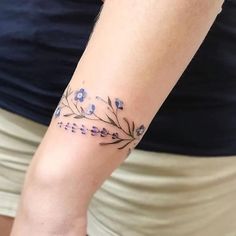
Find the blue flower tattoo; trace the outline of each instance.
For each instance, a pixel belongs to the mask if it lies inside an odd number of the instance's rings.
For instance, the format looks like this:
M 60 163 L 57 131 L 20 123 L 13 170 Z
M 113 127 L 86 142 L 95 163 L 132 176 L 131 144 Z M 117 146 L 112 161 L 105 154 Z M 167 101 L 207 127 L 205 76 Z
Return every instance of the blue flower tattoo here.
M 81 89 L 75 92 L 75 94 L 74 98 L 76 101 L 80 100 L 78 101 L 83 102 L 87 94 L 87 93 L 82 87 Z
M 59 117 L 60 115 L 61 109 L 62 108 L 58 106 L 55 111 L 54 114 L 55 117 Z
M 118 98 L 115 99 L 115 104 L 117 108 L 118 109 L 124 110 L 123 109 L 123 105 L 124 105 L 123 101 Z
M 96 108 L 94 104 L 90 104 L 86 111 L 86 114 L 90 115 L 94 113 L 95 109 Z

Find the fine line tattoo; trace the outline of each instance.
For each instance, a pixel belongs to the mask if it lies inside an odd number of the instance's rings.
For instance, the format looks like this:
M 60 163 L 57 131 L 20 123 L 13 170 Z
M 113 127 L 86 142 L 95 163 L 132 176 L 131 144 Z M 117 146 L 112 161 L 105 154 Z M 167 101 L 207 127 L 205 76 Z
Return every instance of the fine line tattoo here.
M 68 85 L 60 100 L 56 109 L 55 108 L 54 117 L 56 120 L 60 117 L 72 117 L 73 121 L 71 122 L 58 121 L 57 123 L 59 127 L 63 128 L 72 132 L 73 133 L 89 134 L 93 136 L 99 136 L 103 138 L 110 138 L 110 141 L 99 142 L 100 145 L 112 145 L 110 144 L 118 145 L 117 149 L 122 149 L 132 143 L 135 145 L 136 144 L 135 140 L 139 140 L 141 135 L 143 134 L 146 129 L 143 124 L 137 127 L 134 122 L 135 121 L 130 121 L 125 117 L 120 118 L 119 111 L 122 111 L 124 108 L 124 102 L 118 98 L 115 98 L 113 102 L 109 96 L 108 96 L 106 100 L 99 96 L 94 97 L 98 101 L 104 104 L 109 112 L 104 114 L 105 118 L 97 114 L 97 110 L 95 104 L 89 102 L 85 108 L 84 104 L 86 99 L 89 100 L 87 91 L 83 88 L 77 89 L 79 90 L 72 91 L 69 85 Z M 79 125 L 73 120 L 76 119 L 84 119 L 99 122 L 99 123 L 108 125 L 112 128 L 118 130 L 115 132 L 110 132 L 108 127 L 98 127 L 94 125 L 91 127 L 87 127 L 83 124 Z M 131 151 L 129 147 L 129 152 Z

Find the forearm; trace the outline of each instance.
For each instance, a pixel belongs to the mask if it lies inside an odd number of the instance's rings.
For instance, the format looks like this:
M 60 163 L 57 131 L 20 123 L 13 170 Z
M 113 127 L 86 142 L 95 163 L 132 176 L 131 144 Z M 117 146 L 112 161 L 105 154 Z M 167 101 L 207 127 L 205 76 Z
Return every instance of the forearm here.
M 33 228 L 37 228 L 45 232 L 58 232 L 58 235 L 70 235 L 69 232 L 79 233 L 79 223 L 83 224 L 90 199 L 105 180 L 125 159 L 130 151 L 138 144 L 156 113 L 166 98 L 200 45 L 220 9 L 221 1 L 170 0 L 166 1 L 107 1 L 84 53 L 51 121 L 50 125 L 34 157 L 28 172 L 18 216 L 12 236 L 21 235 L 16 233 L 23 221 L 30 223 Z M 34 235 L 47 235 L 41 233 Z M 81 92 L 83 88 L 86 93 Z

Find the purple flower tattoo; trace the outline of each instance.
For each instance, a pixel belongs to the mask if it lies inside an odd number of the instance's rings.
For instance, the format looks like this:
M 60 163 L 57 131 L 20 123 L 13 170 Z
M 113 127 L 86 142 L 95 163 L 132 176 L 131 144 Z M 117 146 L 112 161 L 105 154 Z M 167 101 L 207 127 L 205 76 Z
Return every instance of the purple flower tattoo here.
M 80 130 L 82 134 L 86 134 L 88 129 L 83 125 L 80 127 Z
M 92 136 L 94 136 L 100 133 L 100 131 L 96 126 L 92 126 L 91 133 Z
M 100 132 L 101 137 L 106 137 L 109 133 L 107 129 L 106 128 L 102 128 L 102 130 Z

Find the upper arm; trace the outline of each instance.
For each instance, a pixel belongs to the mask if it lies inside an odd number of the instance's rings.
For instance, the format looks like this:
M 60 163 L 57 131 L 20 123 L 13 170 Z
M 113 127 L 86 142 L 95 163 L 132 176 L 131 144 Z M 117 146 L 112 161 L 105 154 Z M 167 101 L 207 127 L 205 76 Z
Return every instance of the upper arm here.
M 118 97 L 125 101 L 125 109 L 122 111 L 124 116 L 129 117 L 137 123 L 144 123 L 146 128 L 176 83 L 202 42 L 218 13 L 221 8 L 223 0 L 213 0 L 209 1 L 201 0 L 172 0 L 158 1 L 154 0 L 144 1 L 139 1 L 135 0 L 125 1 L 107 0 L 100 15 L 84 53 L 78 64 L 70 85 L 75 88 L 83 86 L 89 89 L 94 96 L 99 95 L 114 97 Z M 84 84 L 80 83 L 85 80 Z
M 158 1 L 154 0 L 144 1 L 132 0 L 128 1 L 108 0 L 105 3 L 87 46 L 80 60 L 73 76 L 58 106 L 60 110 L 59 116 L 53 116 L 46 136 L 43 141 L 48 145 L 40 145 L 45 154 L 39 165 L 43 171 L 48 168 L 48 164 L 62 156 L 56 167 L 49 165 L 60 175 L 65 169 L 69 170 L 68 174 L 72 174 L 71 169 L 76 168 L 74 175 L 78 175 L 78 170 L 84 170 L 80 174 L 93 172 L 98 166 L 102 167 L 97 176 L 98 186 L 124 159 L 129 151 L 136 146 L 145 132 L 138 132 L 140 127 L 146 131 L 151 121 L 197 50 L 215 19 L 222 4 L 222 0 L 172 0 Z M 80 101 L 77 95 L 82 88 L 86 93 L 86 97 Z M 55 144 L 59 146 L 48 159 L 47 154 Z M 122 102 L 122 110 L 117 107 L 116 99 Z M 89 107 L 93 110 L 92 114 L 83 114 Z M 104 136 L 101 132 L 104 128 L 109 134 Z M 97 128 L 98 133 L 94 136 L 93 127 Z M 83 126 L 87 132 L 83 135 Z M 118 133 L 118 138 L 111 135 Z M 70 160 L 65 156 L 70 155 Z
M 155 115 L 199 47 L 221 8 L 223 0 L 153 0 L 143 1 L 133 0 L 106 0 L 98 20 L 85 50 L 80 60 L 73 76 L 58 105 L 45 136 L 33 158 L 26 183 L 27 189 L 24 195 L 24 201 L 30 200 L 31 204 L 30 209 L 36 209 L 33 215 L 38 211 L 43 212 L 47 211 L 47 204 L 42 207 L 37 207 L 38 197 L 55 203 L 49 209 L 55 213 L 61 211 L 56 206 L 65 206 L 71 216 L 85 211 L 91 197 L 96 190 L 111 173 L 125 158 L 129 150 L 135 147 L 140 140 Z M 74 203 L 67 201 L 76 195 Z M 54 187 L 41 189 L 45 185 Z M 85 115 L 84 110 L 93 112 Z M 107 132 L 104 136 L 104 128 Z

